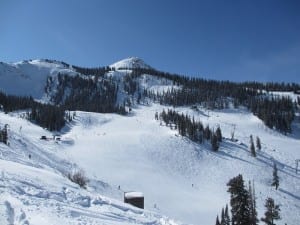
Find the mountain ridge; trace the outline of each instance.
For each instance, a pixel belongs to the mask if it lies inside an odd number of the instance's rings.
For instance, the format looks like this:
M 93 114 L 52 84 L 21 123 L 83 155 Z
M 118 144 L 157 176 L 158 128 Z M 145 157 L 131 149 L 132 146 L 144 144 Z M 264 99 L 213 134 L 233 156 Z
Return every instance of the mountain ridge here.
M 133 63 L 130 59 L 117 62 L 119 67 L 82 68 L 53 60 L 35 60 L 19 62 L 9 66 L 0 66 L 0 82 L 0 87 L 10 91 L 13 95 L 30 95 L 33 84 L 39 87 L 39 92 L 24 106 L 20 97 L 10 98 L 0 93 L 0 128 L 8 127 L 8 145 L 0 143 L 1 174 L 0 179 L 5 185 L 0 185 L 0 214 L 6 222 L 21 225 L 28 224 L 32 225 L 47 224 L 77 224 L 81 222 L 91 225 L 98 224 L 145 224 L 174 225 L 186 223 L 193 224 L 214 224 L 216 216 L 230 199 L 225 187 L 229 179 L 242 173 L 246 181 L 255 180 L 259 216 L 263 215 L 265 197 L 270 196 L 281 204 L 283 221 L 295 225 L 299 220 L 294 213 L 300 206 L 298 195 L 300 178 L 295 172 L 295 159 L 300 157 L 298 149 L 300 128 L 298 120 L 299 116 L 292 120 L 293 132 L 280 133 L 273 124 L 268 124 L 258 117 L 262 111 L 250 111 L 261 108 L 273 115 L 279 112 L 277 119 L 281 119 L 282 114 L 290 119 L 294 109 L 299 109 L 297 104 L 298 94 L 292 92 L 294 87 L 286 85 L 270 87 L 275 88 L 276 92 L 260 91 L 267 87 L 253 83 L 242 85 L 228 82 L 186 78 L 143 67 L 144 62 Z M 123 191 L 133 191 L 144 192 L 146 211 L 138 210 L 123 203 Z M 88 179 L 87 189 L 81 189 L 67 179 L 68 174 L 83 169 Z M 203 138 L 203 128 L 213 133 L 221 127 L 223 138 L 216 150 L 212 151 L 210 137 Z M 261 140 L 263 149 L 257 150 L 255 158 L 249 150 L 249 135 L 258 136 Z M 280 186 L 277 191 L 270 186 L 272 173 L 273 163 L 278 165 L 280 179 Z M 64 119 L 62 126 L 48 126 L 54 119 Z M 44 118 L 47 123 L 37 126 L 39 117 Z M 9 103 L 20 104 L 19 108 L 10 109 Z M 182 118 L 190 124 L 195 126 L 182 126 Z M 174 113 L 174 118 L 160 117 Z M 177 220 L 169 219 L 161 215 L 167 215 Z M 291 90 L 282 93 L 278 90 Z M 180 117 L 180 121 L 173 120 Z M 48 180 L 46 174 L 52 178 Z M 39 173 L 45 176 L 39 177 Z M 277 101 L 275 95 L 279 96 Z

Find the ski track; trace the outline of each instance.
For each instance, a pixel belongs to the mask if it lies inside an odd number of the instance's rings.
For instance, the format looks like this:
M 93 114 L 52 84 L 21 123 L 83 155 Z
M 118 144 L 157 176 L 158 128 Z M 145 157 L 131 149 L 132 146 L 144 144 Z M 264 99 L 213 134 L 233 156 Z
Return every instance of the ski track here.
M 62 141 L 51 140 L 53 134 L 21 118 L 23 111 L 6 114 L 0 111 L 0 125 L 9 124 L 9 147 L 0 142 L 0 225 L 54 225 L 58 224 L 73 225 L 114 225 L 141 224 L 145 225 L 214 224 L 216 216 L 229 200 L 226 184 L 232 177 L 242 174 L 246 183 L 250 180 L 255 183 L 258 217 L 262 217 L 264 212 L 264 202 L 267 197 L 272 197 L 280 205 L 282 219 L 277 224 L 300 225 L 300 171 L 295 174 L 295 159 L 300 159 L 300 130 L 299 121 L 293 124 L 294 133 L 286 136 L 265 126 L 258 118 L 244 108 L 210 111 L 199 106 L 197 111 L 187 107 L 168 107 L 148 102 L 143 106 L 134 106 L 132 112 L 127 116 L 81 112 L 77 112 L 74 120 L 63 128 L 61 132 Z M 4 91 L 10 94 L 31 95 L 41 101 L 48 101 L 55 90 L 56 77 L 59 72 L 64 72 L 72 76 L 78 74 L 71 68 L 67 68 L 59 62 L 50 63 L 43 60 L 34 60 L 11 64 L 1 63 L 0 72 L 5 75 L 0 77 Z M 209 142 L 199 145 L 192 142 L 154 119 L 155 113 L 169 108 L 193 116 L 212 128 L 221 127 L 224 139 L 217 153 L 211 151 Z M 130 58 L 111 65 L 116 67 L 116 71 L 107 73 L 106 76 L 121 82 L 118 97 L 118 103 L 122 103 L 127 96 L 123 89 L 122 78 L 131 71 L 127 68 L 138 66 L 149 68 L 147 64 L 135 58 Z M 141 87 L 158 93 L 173 88 L 182 88 L 174 85 L 171 81 L 144 74 L 137 79 Z M 145 196 L 145 211 L 123 203 L 123 191 L 142 191 Z M 90 181 L 86 189 L 82 189 L 67 179 L 67 174 L 83 168 Z M 260 136 L 262 147 L 255 158 L 251 157 L 249 150 L 249 135 Z M 271 186 L 273 166 L 276 162 L 280 179 L 280 185 L 277 191 Z M 52 90 L 47 96 L 44 92 L 44 86 L 48 75 L 54 79 Z M 289 95 L 295 100 L 299 94 L 275 92 L 274 95 Z M 230 137 L 234 129 L 237 142 L 231 142 Z M 17 91 L 11 83 L 24 87 Z M 40 136 L 47 136 L 49 140 L 40 140 Z M 169 215 L 173 220 L 163 215 Z

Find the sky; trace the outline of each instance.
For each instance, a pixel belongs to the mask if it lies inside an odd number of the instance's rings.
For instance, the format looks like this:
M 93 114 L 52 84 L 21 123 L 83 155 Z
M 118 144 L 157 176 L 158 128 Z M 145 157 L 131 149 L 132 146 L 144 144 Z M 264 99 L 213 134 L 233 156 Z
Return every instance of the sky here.
M 121 59 L 133 56 L 140 57 L 148 64 L 157 69 L 180 74 L 211 79 L 239 81 L 253 80 L 265 82 L 270 81 L 300 82 L 300 1 L 284 0 L 218 0 L 120 0 L 64 0 L 0 0 L 0 61 L 7 62 L 14 62 L 26 59 L 33 59 L 44 58 L 61 60 L 74 65 L 89 67 L 109 65 Z

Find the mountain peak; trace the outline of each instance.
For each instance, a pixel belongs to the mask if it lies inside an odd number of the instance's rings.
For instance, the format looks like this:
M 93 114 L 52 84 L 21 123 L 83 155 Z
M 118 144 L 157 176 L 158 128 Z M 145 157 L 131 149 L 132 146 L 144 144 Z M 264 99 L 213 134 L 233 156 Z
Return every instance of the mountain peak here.
M 138 68 L 151 69 L 151 67 L 147 64 L 141 58 L 135 57 L 129 57 L 114 63 L 109 66 L 112 67 L 113 67 L 118 70 L 123 69 L 133 69 Z

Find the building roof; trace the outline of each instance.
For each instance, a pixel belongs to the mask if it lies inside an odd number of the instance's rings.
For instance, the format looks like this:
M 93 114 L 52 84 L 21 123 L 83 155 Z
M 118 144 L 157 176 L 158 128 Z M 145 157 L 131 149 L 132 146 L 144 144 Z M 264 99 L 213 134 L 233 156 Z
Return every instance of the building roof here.
M 141 198 L 144 197 L 143 193 L 141 192 L 125 192 L 124 197 L 127 199 L 137 198 Z

